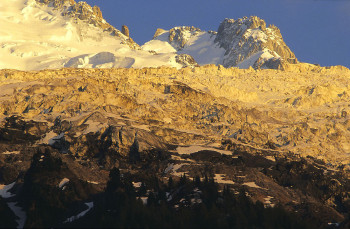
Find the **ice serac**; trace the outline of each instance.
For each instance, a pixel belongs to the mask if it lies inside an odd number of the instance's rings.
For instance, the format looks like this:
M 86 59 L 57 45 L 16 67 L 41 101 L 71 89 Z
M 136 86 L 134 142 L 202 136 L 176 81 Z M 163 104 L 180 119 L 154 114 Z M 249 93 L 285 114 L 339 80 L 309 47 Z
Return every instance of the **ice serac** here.
M 255 16 L 249 18 L 245 17 L 237 20 L 231 19 L 226 19 L 220 24 L 215 41 L 221 45 L 219 46 L 226 50 L 224 59 L 222 64 L 226 67 L 237 66 L 243 68 L 251 66 L 255 68 L 279 68 L 283 62 L 292 63 L 297 63 L 297 59 L 292 51 L 288 47 L 283 40 L 282 36 L 279 29 L 273 25 L 266 27 L 265 21 Z

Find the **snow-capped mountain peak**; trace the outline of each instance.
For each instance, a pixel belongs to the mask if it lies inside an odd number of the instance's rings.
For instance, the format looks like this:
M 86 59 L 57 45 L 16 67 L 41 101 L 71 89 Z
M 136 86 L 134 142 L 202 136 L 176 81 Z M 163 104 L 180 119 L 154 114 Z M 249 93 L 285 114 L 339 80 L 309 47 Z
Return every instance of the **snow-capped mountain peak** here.
M 226 50 L 224 59 L 222 64 L 227 67 L 233 66 L 237 66 L 241 68 L 246 68 L 250 66 L 257 68 L 277 68 L 284 61 L 291 63 L 296 63 L 297 59 L 292 51 L 286 45 L 279 30 L 276 26 L 271 25 L 267 28 L 265 21 L 256 16 L 252 16 L 249 18 L 245 17 L 237 20 L 231 19 L 226 19 L 220 24 L 217 36 L 215 40 L 220 46 Z
M 121 38 L 123 42 L 127 44 L 133 49 L 139 48 L 138 44 L 131 39 L 131 38 L 126 36 L 122 34 L 122 32 L 118 30 L 111 25 L 103 18 L 102 13 L 99 7 L 95 6 L 91 7 L 90 5 L 85 2 L 76 2 L 73 0 L 35 0 L 38 4 L 49 6 L 52 10 L 61 12 L 61 16 L 70 18 L 76 22 L 81 21 L 99 28 L 105 32 L 107 32 L 114 36 Z
M 220 64 L 226 67 L 231 67 L 248 68 L 251 66 L 255 68 L 280 68 L 284 62 L 291 63 L 298 63 L 294 54 L 283 41 L 282 36 L 279 30 L 276 26 L 271 25 L 267 28 L 265 21 L 255 16 L 249 18 L 247 16 L 237 20 L 231 19 L 225 19 L 220 25 L 217 32 L 210 31 L 206 32 L 196 28 L 187 26 L 175 27 L 169 30 L 158 29 L 154 35 L 154 39 L 141 47 L 145 50 L 151 50 L 158 51 L 163 53 L 168 51 L 191 55 L 200 65 L 209 64 Z
M 12 0 L 0 2 L 0 69 L 9 68 L 24 70 L 33 70 L 68 67 L 87 68 L 131 67 L 138 68 L 147 67 L 170 66 L 178 68 L 185 66 L 190 66 L 212 64 L 234 67 L 247 68 L 251 66 L 255 68 L 280 68 L 283 62 L 292 63 L 297 63 L 295 56 L 283 41 L 281 34 L 277 27 L 273 26 L 266 27 L 265 21 L 257 17 L 244 18 L 236 20 L 226 18 L 220 25 L 217 32 L 201 30 L 192 26 L 179 26 L 168 30 L 158 29 L 152 40 L 146 43 L 141 47 L 133 41 L 128 32 L 124 34 L 104 20 L 101 10 L 96 6 L 92 7 L 85 2 L 76 2 L 72 0 Z
M 102 14 L 98 7 L 92 7 L 84 2 L 76 2 L 72 0 L 11 0 L 11 1 L 0 1 L 0 69 L 38 70 L 67 67 L 90 68 L 133 67 L 137 68 L 144 67 L 170 66 L 179 68 L 183 66 L 176 62 L 176 53 L 165 53 L 161 55 L 154 55 L 147 51 L 140 50 L 139 46 L 130 38 L 109 24 L 103 19 Z

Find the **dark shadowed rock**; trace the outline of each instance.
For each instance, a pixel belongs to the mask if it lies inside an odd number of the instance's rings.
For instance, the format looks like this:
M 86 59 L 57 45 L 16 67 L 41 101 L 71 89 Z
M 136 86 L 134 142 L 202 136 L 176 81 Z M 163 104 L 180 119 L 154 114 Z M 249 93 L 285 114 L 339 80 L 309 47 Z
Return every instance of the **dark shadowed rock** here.
M 130 37 L 130 34 L 128 26 L 124 25 L 122 27 L 122 32 L 125 36 Z

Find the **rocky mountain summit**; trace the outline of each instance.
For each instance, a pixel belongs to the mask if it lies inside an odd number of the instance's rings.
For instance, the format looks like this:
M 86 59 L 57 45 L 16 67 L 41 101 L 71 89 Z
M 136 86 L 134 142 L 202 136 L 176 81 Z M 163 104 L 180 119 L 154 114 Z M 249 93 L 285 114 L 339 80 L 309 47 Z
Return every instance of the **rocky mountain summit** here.
M 184 27 L 176 27 L 169 30 L 169 41 L 172 46 L 175 46 L 176 49 L 179 50 L 183 49 L 190 38 L 199 34 L 199 32 L 203 32 L 198 28 L 186 26 L 182 26 Z
M 265 21 L 253 15 L 252 17 L 235 20 L 231 19 L 226 19 L 220 24 L 215 41 L 226 50 L 223 65 L 226 67 L 236 66 L 241 63 L 241 65 L 249 60 L 254 68 L 280 68 L 283 61 L 294 64 L 298 62 L 294 54 L 288 47 L 283 40 L 280 30 L 275 25 L 269 25 L 267 28 Z
M 186 26 L 172 28 L 168 31 L 160 29 L 157 30 L 154 36 L 154 40 L 168 42 L 179 53 L 185 53 L 191 55 L 202 64 L 220 64 L 226 67 L 232 67 L 249 68 L 247 67 L 274 69 L 283 68 L 283 63 L 289 63 L 294 64 L 298 62 L 294 54 L 285 43 L 279 30 L 276 26 L 272 25 L 266 27 L 265 21 L 255 16 L 249 18 L 245 17 L 237 20 L 231 19 L 225 19 L 220 25 L 217 32 L 210 31 L 206 32 L 202 31 L 198 28 Z M 210 60 L 207 58 L 201 61 L 204 55 L 211 56 Z M 151 42 L 145 44 L 148 50 Z M 206 52 L 209 48 L 211 52 Z
M 88 3 L 82 1 L 76 2 L 73 0 L 35 0 L 39 3 L 41 3 L 53 8 L 55 10 L 61 11 L 61 15 L 69 17 L 76 21 L 78 23 L 79 20 L 86 22 L 96 27 L 100 28 L 104 31 L 109 33 L 112 35 L 120 38 L 133 49 L 139 48 L 139 45 L 135 42 L 128 36 L 127 36 L 105 21 L 103 18 L 102 13 L 98 6 L 91 7 Z M 123 36 L 124 34 L 126 38 Z
M 3 29 L 0 35 L 0 69 L 11 69 L 30 70 L 53 69 L 64 67 L 89 68 L 116 68 L 120 67 L 131 68 L 155 67 L 164 66 L 180 68 L 190 66 L 213 64 L 226 67 L 253 68 L 283 69 L 285 64 L 292 64 L 297 63 L 296 57 L 284 42 L 281 34 L 277 27 L 271 25 L 268 28 L 263 20 L 255 16 L 235 20 L 226 18 L 220 25 L 217 32 L 211 31 L 203 31 L 192 26 L 181 26 L 167 30 L 157 29 L 153 39 L 140 47 L 131 37 L 129 29 L 124 25 L 120 31 L 106 21 L 103 17 L 101 10 L 96 6 L 92 7 L 85 2 L 76 2 L 72 0 L 17 0 L 0 2 L 0 21 Z M 189 62 L 183 59 L 187 55 Z

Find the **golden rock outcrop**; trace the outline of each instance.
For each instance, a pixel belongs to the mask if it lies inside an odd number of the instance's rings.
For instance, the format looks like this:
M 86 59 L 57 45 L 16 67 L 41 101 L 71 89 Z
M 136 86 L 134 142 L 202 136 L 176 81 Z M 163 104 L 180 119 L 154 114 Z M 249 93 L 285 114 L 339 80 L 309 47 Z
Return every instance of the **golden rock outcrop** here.
M 172 144 L 218 143 L 225 139 L 230 139 L 236 143 L 258 148 L 272 149 L 284 153 L 291 152 L 305 156 L 309 155 L 336 164 L 349 164 L 350 136 L 348 132 L 349 124 L 349 99 L 350 71 L 343 67 L 324 68 L 313 65 L 295 64 L 285 66 L 284 70 L 263 70 L 228 68 L 212 65 L 200 67 L 178 69 L 165 67 L 136 69 L 77 69 L 69 68 L 54 70 L 32 71 L 0 70 L 0 119 L 14 115 L 19 115 L 27 119 L 45 122 L 52 126 L 57 118 L 70 127 L 61 129 L 69 136 L 75 138 L 86 138 L 86 133 L 97 134 L 105 133 L 109 126 L 114 126 L 116 134 L 123 127 L 129 137 L 125 138 L 125 144 L 129 146 L 134 140 L 137 131 L 143 136 L 151 133 L 159 138 L 152 140 L 150 136 L 141 139 L 149 139 L 142 145 L 147 149 L 152 145 L 149 141 L 160 146 L 164 142 Z M 72 143 L 70 151 L 83 156 L 87 151 Z M 86 119 L 93 114 L 94 119 Z

